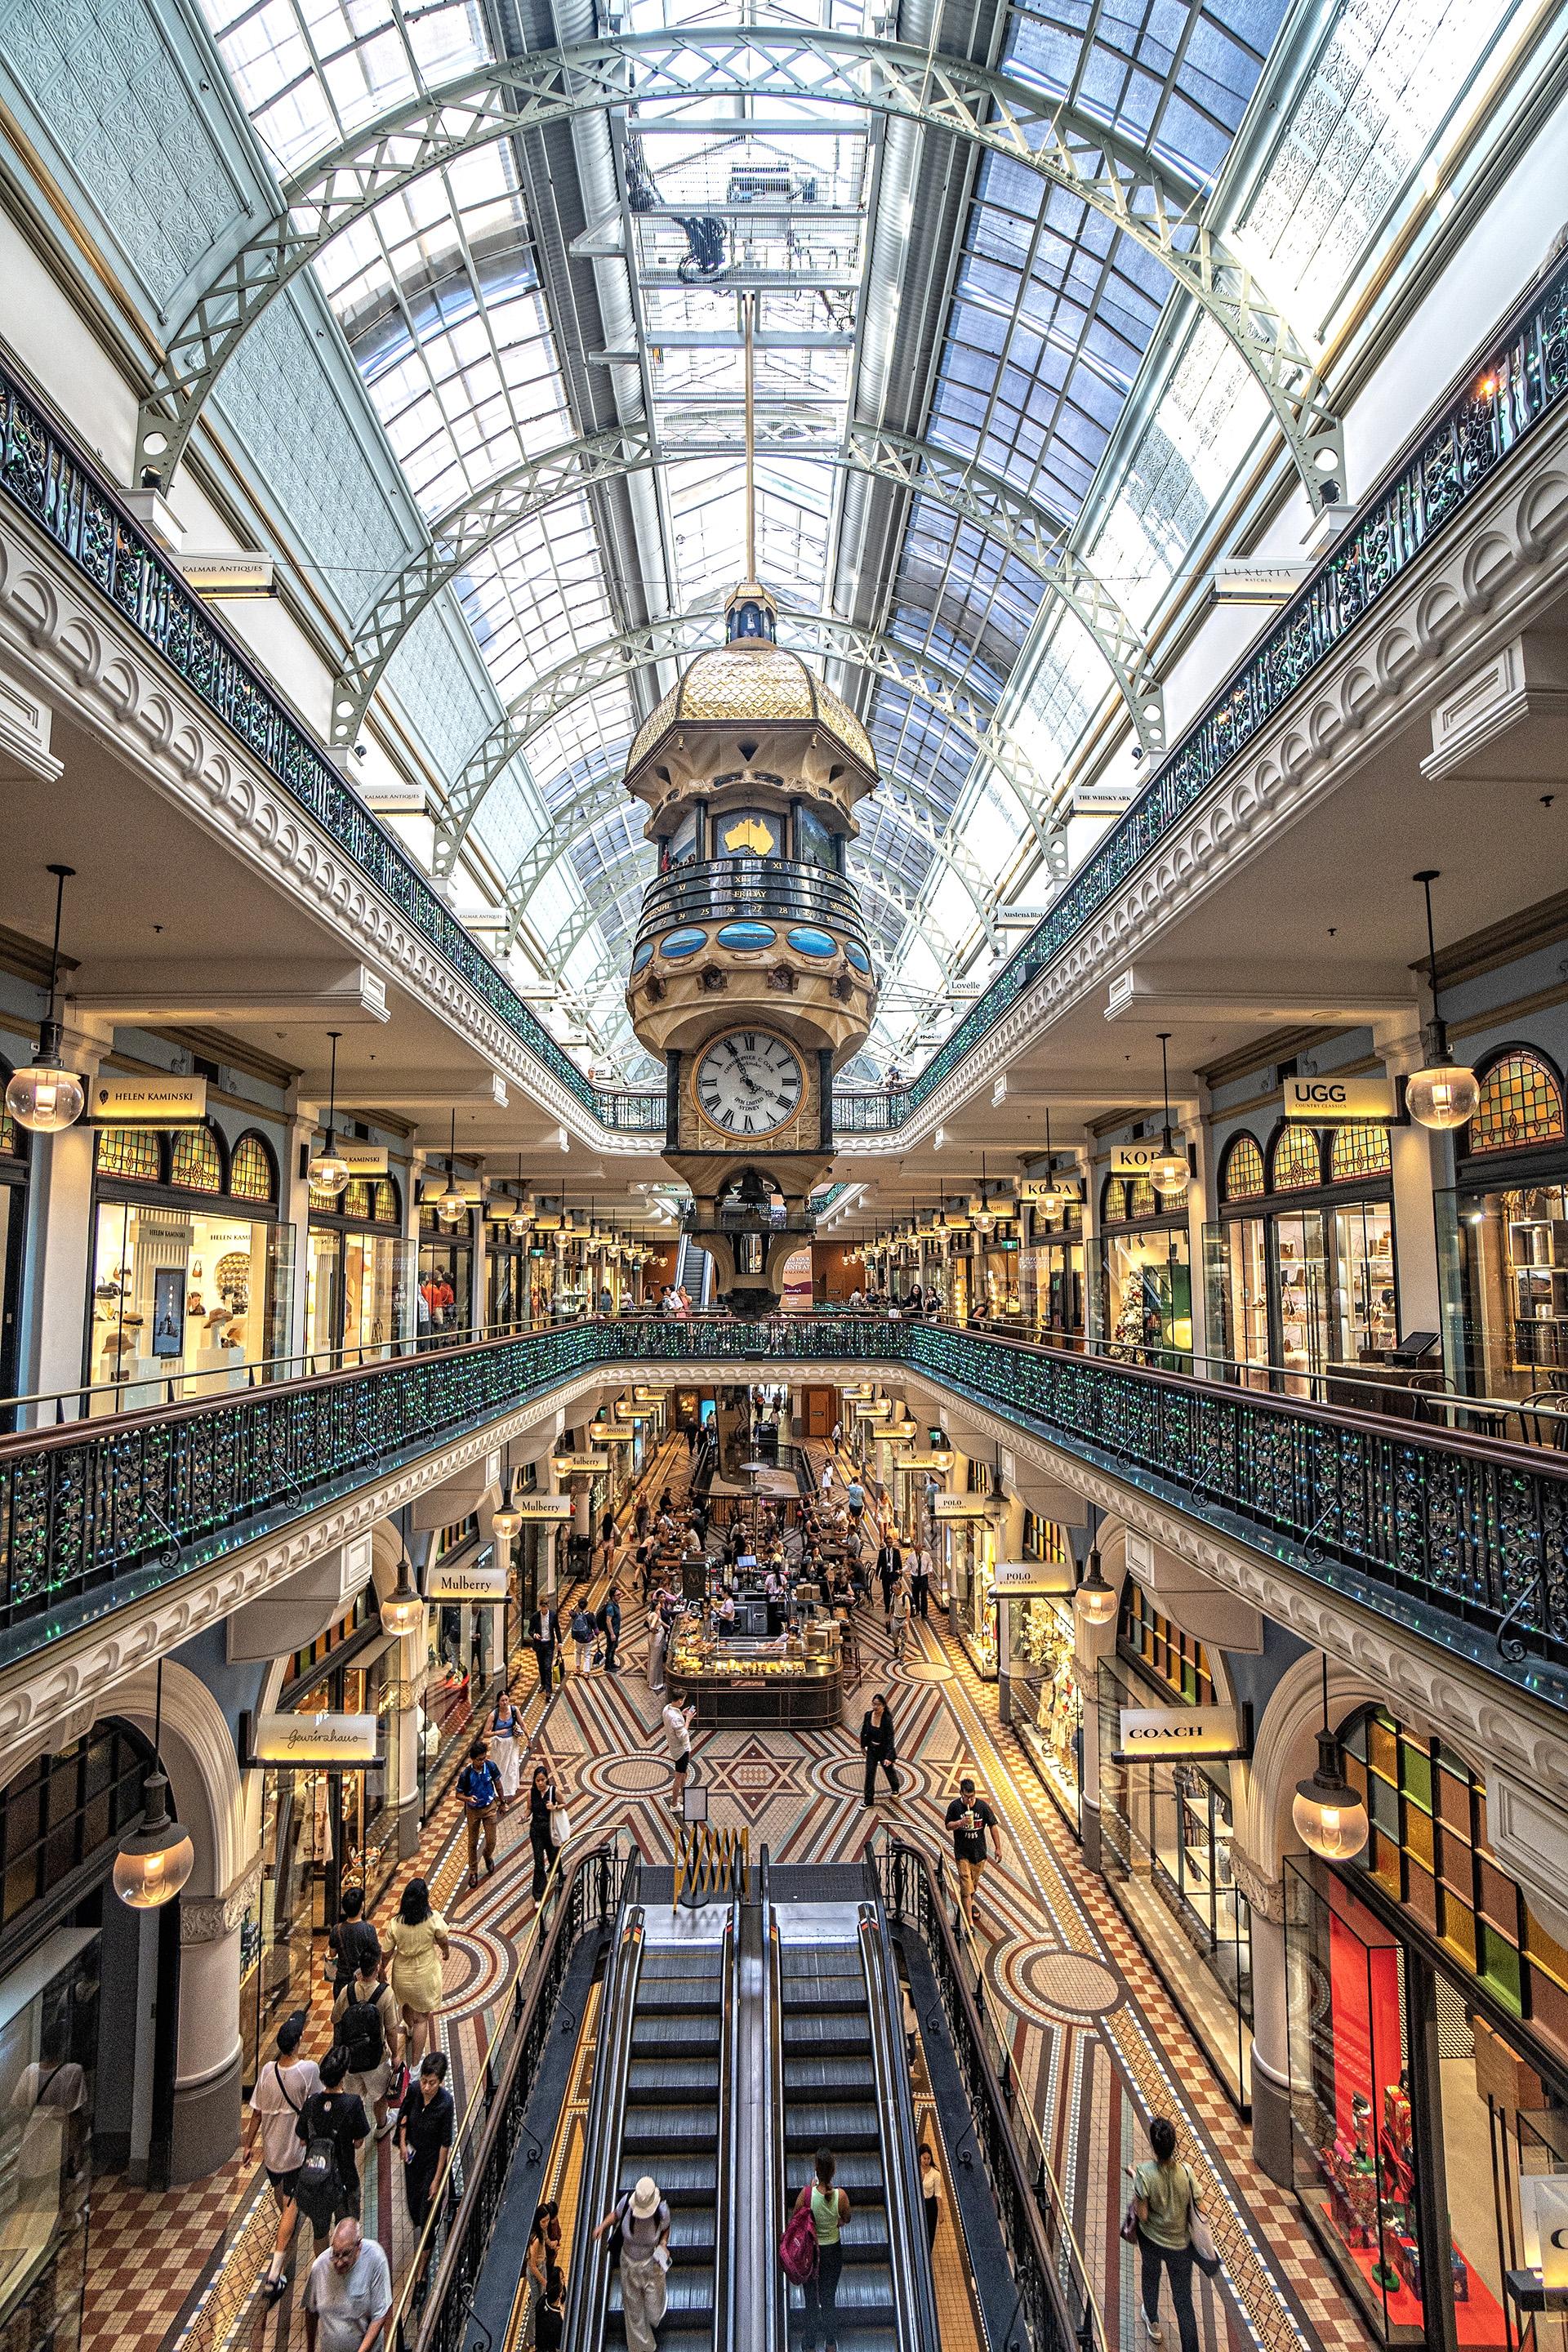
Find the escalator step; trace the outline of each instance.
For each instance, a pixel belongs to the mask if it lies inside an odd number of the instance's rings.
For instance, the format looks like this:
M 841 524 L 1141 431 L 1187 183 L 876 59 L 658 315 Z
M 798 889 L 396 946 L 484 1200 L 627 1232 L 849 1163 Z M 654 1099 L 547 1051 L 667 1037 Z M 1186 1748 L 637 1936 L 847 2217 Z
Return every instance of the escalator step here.
M 885 2195 L 885 2179 L 879 2147 L 876 2151 L 835 2149 L 837 2159 L 835 2183 L 849 2191 L 857 2213 L 868 2202 L 881 2207 Z M 814 2150 L 797 2150 L 787 2158 L 785 2168 L 787 2191 L 791 2203 L 811 2179 Z
M 879 2119 L 875 2106 L 809 2100 L 788 2104 L 785 2114 L 786 2146 L 832 2148 L 836 2153 L 847 2148 L 880 2147 Z
M 688 2152 L 717 2147 L 718 2120 L 713 2108 L 671 2106 L 647 2109 L 626 2109 L 621 2143 L 624 2150 L 656 2151 L 666 2147 Z
M 876 2069 L 870 2057 L 835 2056 L 829 2057 L 786 2055 L 783 2070 L 786 2102 L 815 2095 L 825 2097 L 874 2096 L 876 2089 Z
M 694 2264 L 685 2265 L 672 2262 L 667 2279 L 667 2324 L 678 2317 L 689 2322 L 705 2315 L 711 2326 L 714 2307 L 715 2271 L 711 2265 Z M 618 2266 L 612 2274 L 608 2308 L 617 2315 L 622 2307 Z
M 708 2207 L 710 2215 L 717 2195 L 717 2144 L 706 2153 L 691 2150 L 660 2155 L 653 2169 L 663 2198 L 673 2207 Z M 643 2159 L 632 2160 L 624 2156 L 617 2184 L 617 2195 L 631 2189 L 650 2167 Z
M 639 1969 L 639 1985 L 645 1985 L 653 1980 L 680 1979 L 711 1980 L 716 1986 L 722 1973 L 722 1950 L 719 1945 L 689 1946 L 655 1944 L 645 1948 Z
M 719 2063 L 717 2056 L 698 2055 L 675 2058 L 633 2058 L 627 2063 L 627 2105 L 652 2105 L 666 2100 L 716 2105 L 719 2094 Z
M 632 2046 L 634 2054 L 667 2052 L 676 2048 L 692 2052 L 719 2051 L 721 2019 L 717 2011 L 700 2011 L 671 2013 L 645 2014 L 640 2009 L 633 2025 Z
M 782 2020 L 782 2042 L 786 2053 L 803 2055 L 817 2053 L 853 2051 L 870 2045 L 870 2023 L 862 2006 L 859 2015 L 823 2013 L 804 2010 L 786 2013 Z
M 859 1945 L 851 1937 L 839 1942 L 801 1943 L 784 1944 L 781 1949 L 781 1970 L 785 1977 L 803 1977 L 827 1972 L 859 1971 Z
M 867 1993 L 863 1977 L 858 1976 L 825 1977 L 792 1985 L 786 1980 L 781 1986 L 784 2015 L 837 2013 L 850 2010 L 864 2013 L 867 2008 Z

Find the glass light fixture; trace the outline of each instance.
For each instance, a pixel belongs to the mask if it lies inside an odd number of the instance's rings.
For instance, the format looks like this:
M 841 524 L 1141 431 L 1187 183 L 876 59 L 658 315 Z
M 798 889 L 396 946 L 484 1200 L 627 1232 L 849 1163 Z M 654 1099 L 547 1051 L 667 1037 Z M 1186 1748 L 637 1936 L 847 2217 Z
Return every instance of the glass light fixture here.
M 416 1630 L 425 1622 L 426 1603 L 412 1581 L 409 1558 L 405 1549 L 398 1563 L 397 1580 L 393 1592 L 380 1602 L 379 1614 L 384 1632 L 401 1635 Z
M 47 1010 L 40 1027 L 38 1047 L 32 1063 L 13 1074 L 5 1088 L 5 1108 L 17 1124 L 31 1133 L 57 1133 L 80 1118 L 87 1094 L 81 1075 L 66 1069 L 62 1063 L 61 1025 L 55 1013 L 58 997 L 59 944 L 64 881 L 74 875 L 75 868 L 53 863 L 45 869 L 57 877 L 57 899 Z
M 194 1867 L 194 1845 L 188 1833 L 168 1811 L 169 1784 L 160 1763 L 163 1662 L 160 1658 L 157 1675 L 153 1766 L 143 1784 L 144 1809 L 140 1825 L 121 1840 L 111 1869 L 115 1895 L 131 1908 L 158 1908 L 179 1895 Z
M 329 1112 L 324 1150 L 309 1163 L 308 1174 L 310 1186 L 334 1198 L 342 1194 L 349 1182 L 351 1171 L 336 1147 L 335 1128 L 335 1071 L 337 1046 L 342 1033 L 330 1032 L 331 1063 Z
M 461 1223 L 467 1215 L 468 1204 L 461 1191 L 457 1186 L 455 1175 L 455 1108 L 451 1114 L 447 1180 L 446 1188 L 438 1197 L 436 1204 L 437 1218 L 443 1225 L 452 1228 Z
M 1325 1653 L 1322 1662 L 1324 1722 L 1318 1735 L 1318 1764 L 1316 1773 L 1299 1783 L 1292 1802 L 1292 1819 L 1297 1832 L 1310 1850 L 1333 1862 L 1352 1859 L 1366 1844 L 1370 1827 L 1366 1807 L 1345 1776 L 1341 1741 L 1330 1727 L 1328 1708 L 1328 1660 Z
M 1445 1024 L 1436 1012 L 1436 978 L 1430 884 L 1438 877 L 1439 869 L 1426 869 L 1412 877 L 1424 887 L 1429 954 L 1428 981 L 1434 1005 L 1433 1017 L 1422 1031 L 1423 1066 L 1406 1079 L 1405 1102 L 1412 1119 L 1431 1130 L 1450 1131 L 1465 1126 L 1473 1116 L 1479 1101 L 1479 1087 L 1473 1069 L 1454 1060 L 1449 1052 Z
M 1052 1150 L 1049 1105 L 1045 1110 L 1047 1175 L 1044 1184 L 1037 1190 L 1036 1198 L 1037 1205 L 1048 1211 L 1063 1209 L 1074 1196 L 1070 1187 L 1062 1181 L 1055 1172 Z
M 516 1506 L 515 1483 L 509 1488 L 505 1500 L 497 1507 L 492 1516 L 492 1533 L 499 1541 L 510 1541 L 518 1532 L 522 1523 L 521 1512 Z
M 1188 1183 L 1190 1171 L 1186 1150 L 1177 1146 L 1173 1137 L 1169 1096 L 1167 1051 L 1170 1033 L 1159 1033 L 1162 1053 L 1163 1121 L 1161 1151 L 1150 1164 L 1149 1176 L 1156 1191 L 1163 1197 L 1183 1191 Z
M 1098 1548 L 1089 1552 L 1086 1575 L 1074 1593 L 1074 1610 L 1080 1622 L 1089 1626 L 1102 1627 L 1112 1622 L 1117 1613 L 1118 1599 L 1116 1591 L 1103 1579 Z

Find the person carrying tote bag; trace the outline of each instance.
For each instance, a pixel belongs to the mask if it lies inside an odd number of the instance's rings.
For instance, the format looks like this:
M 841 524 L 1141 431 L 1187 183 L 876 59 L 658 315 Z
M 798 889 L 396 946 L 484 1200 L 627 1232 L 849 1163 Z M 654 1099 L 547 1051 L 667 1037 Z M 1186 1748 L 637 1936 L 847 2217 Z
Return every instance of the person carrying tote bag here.
M 1158 2309 L 1162 2273 L 1168 2277 L 1179 2330 L 1181 2352 L 1199 2352 L 1199 2336 L 1193 2298 L 1192 2271 L 1200 2251 L 1194 2233 L 1194 2221 L 1205 2241 L 1204 2267 L 1218 2266 L 1211 2234 L 1196 2210 L 1191 2168 L 1176 2160 L 1176 2133 L 1168 2118 L 1155 2116 L 1147 2127 L 1152 2157 L 1138 2166 L 1132 2175 L 1133 2192 L 1121 2234 L 1138 2242 L 1142 2266 L 1142 2319 L 1149 2342 L 1159 2342 L 1163 2333 Z

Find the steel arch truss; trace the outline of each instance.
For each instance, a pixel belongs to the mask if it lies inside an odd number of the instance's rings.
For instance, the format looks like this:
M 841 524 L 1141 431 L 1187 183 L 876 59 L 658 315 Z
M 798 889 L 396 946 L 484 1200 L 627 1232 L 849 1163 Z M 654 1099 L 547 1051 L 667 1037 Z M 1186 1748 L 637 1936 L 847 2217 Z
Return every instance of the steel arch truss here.
M 1054 819 L 1067 788 L 1044 778 L 1026 748 L 986 703 L 940 665 L 875 632 L 816 614 L 785 613 L 780 614 L 781 640 L 795 650 L 844 662 L 898 688 L 940 712 L 968 740 L 1014 793 L 1051 874 L 1065 874 L 1066 839 Z M 683 614 L 649 624 L 592 646 L 533 681 L 473 751 L 452 786 L 434 843 L 433 868 L 438 880 L 451 872 L 473 820 L 489 790 L 527 740 L 576 702 L 660 660 L 686 658 L 720 641 L 721 621 L 717 614 Z
M 859 472 L 934 503 L 998 542 L 1073 612 L 1103 656 L 1145 752 L 1156 757 L 1164 751 L 1163 698 L 1140 631 L 1066 541 L 1067 526 L 1012 488 L 1002 478 L 927 443 L 893 432 L 852 425 L 845 446 L 811 446 L 795 453 L 804 459 Z M 557 446 L 500 476 L 432 523 L 430 542 L 384 583 L 360 625 L 333 694 L 331 734 L 334 746 L 351 746 L 399 643 L 435 597 L 484 551 L 561 498 L 661 462 L 651 426 L 638 422 Z M 721 445 L 681 446 L 679 456 L 719 454 Z
M 1154 256 L 1231 339 L 1265 390 L 1315 509 L 1344 491 L 1343 442 L 1311 353 L 1237 253 L 1201 217 L 1202 187 L 1062 99 L 975 65 L 855 34 L 814 29 L 693 27 L 613 37 L 499 62 L 387 111 L 282 182 L 282 209 L 216 268 L 173 333 L 139 422 L 136 479 L 166 488 L 205 402 L 236 347 L 267 307 L 331 240 L 413 182 L 487 144 L 589 112 L 767 95 L 815 108 L 832 103 L 942 131 L 1036 173 L 1104 215 Z

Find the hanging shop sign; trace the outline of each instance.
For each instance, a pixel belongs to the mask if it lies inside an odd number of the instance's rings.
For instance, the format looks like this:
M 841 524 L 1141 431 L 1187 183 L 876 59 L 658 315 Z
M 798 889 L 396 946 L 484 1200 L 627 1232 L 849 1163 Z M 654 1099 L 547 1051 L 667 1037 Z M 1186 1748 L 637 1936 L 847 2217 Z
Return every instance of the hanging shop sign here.
M 1317 1124 L 1355 1122 L 1390 1124 L 1397 1118 L 1396 1091 L 1392 1080 L 1370 1076 L 1291 1076 L 1284 1081 L 1284 1116 L 1288 1121 L 1304 1121 Z
M 1153 1163 L 1163 1157 L 1163 1143 L 1160 1139 L 1113 1147 L 1110 1171 L 1114 1176 L 1132 1176 L 1148 1175 Z M 1185 1139 L 1173 1129 L 1173 1133 L 1177 1150 L 1186 1150 Z
M 635 1422 L 652 1418 L 652 1408 L 646 1402 L 616 1400 L 615 1411 L 619 1419 Z
M 1251 1745 L 1250 1707 L 1213 1706 L 1122 1708 L 1120 1712 L 1120 1744 L 1114 1761 L 1153 1761 L 1190 1758 L 1233 1759 L 1249 1755 Z
M 1515 2291 L 1521 2308 L 1550 2307 L 1561 2309 L 1568 2297 L 1568 2178 L 1559 2175 L 1521 2173 L 1519 2180 L 1525 2291 Z M 1521 2274 L 1512 2272 L 1508 2275 L 1510 2288 Z M 1542 2292 L 1532 2296 L 1529 2288 L 1537 2287 Z
M 435 1566 L 426 1572 L 424 1598 L 430 1602 L 491 1602 L 504 1601 L 508 1595 L 508 1573 L 503 1564 L 477 1561 L 469 1565 Z
M 558 1525 L 570 1523 L 574 1514 L 575 1505 L 572 1496 L 521 1495 L 515 1497 L 511 1505 L 523 1523 Z
M 591 1435 L 595 1445 L 609 1444 L 636 1444 L 637 1431 L 633 1428 L 625 1428 L 596 1423 L 593 1425 Z M 603 1466 L 609 1466 L 606 1462 Z
M 915 1453 L 901 1455 L 898 1465 L 902 1471 L 943 1473 L 952 1468 L 952 1458 L 951 1453 Z
M 892 1400 L 886 1398 L 856 1401 L 854 1410 L 857 1416 L 864 1419 L 879 1421 L 889 1417 L 892 1411 Z
M 1070 1596 L 1077 1584 L 1072 1560 L 1054 1561 L 1019 1559 L 998 1561 L 992 1571 L 994 1594 L 1001 1599 Z
M 373 1714 L 352 1715 L 325 1713 L 263 1713 L 253 1717 L 247 1761 L 270 1767 L 305 1769 L 325 1766 L 337 1769 L 363 1768 L 378 1764 L 378 1717 Z
M 116 1125 L 164 1127 L 203 1124 L 206 1115 L 207 1080 L 203 1076 L 147 1076 L 110 1072 L 100 1075 L 91 1086 L 91 1118 L 95 1122 Z
M 552 1465 L 556 1474 L 563 1476 L 577 1474 L 604 1474 L 611 1468 L 610 1456 L 600 1453 L 556 1456 L 552 1458 Z
M 337 1152 L 353 1177 L 384 1176 L 389 1172 L 389 1149 L 387 1145 L 338 1137 L 334 1139 Z
M 933 1514 L 938 1520 L 979 1519 L 990 1516 L 994 1507 L 994 1498 L 977 1495 L 965 1494 L 962 1495 L 938 1495 L 933 1501 Z

